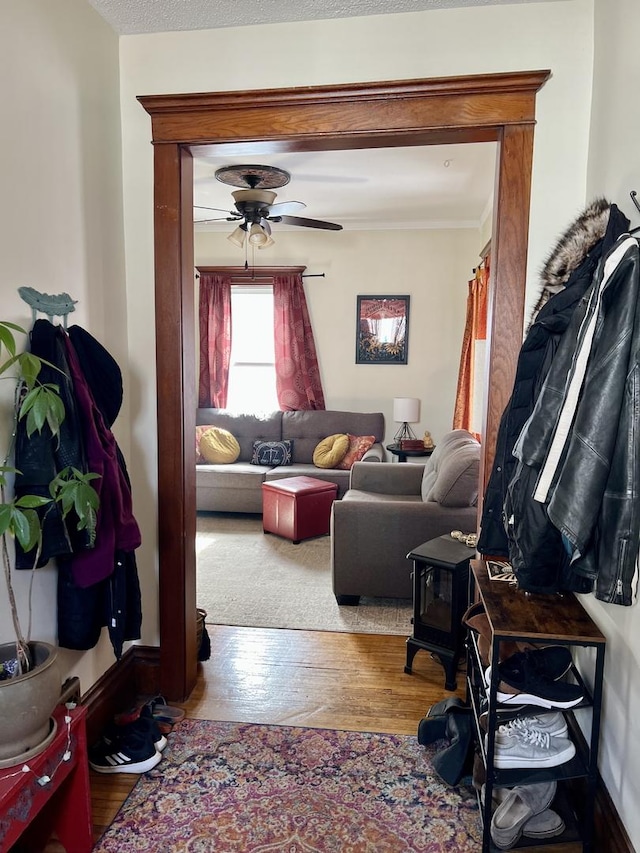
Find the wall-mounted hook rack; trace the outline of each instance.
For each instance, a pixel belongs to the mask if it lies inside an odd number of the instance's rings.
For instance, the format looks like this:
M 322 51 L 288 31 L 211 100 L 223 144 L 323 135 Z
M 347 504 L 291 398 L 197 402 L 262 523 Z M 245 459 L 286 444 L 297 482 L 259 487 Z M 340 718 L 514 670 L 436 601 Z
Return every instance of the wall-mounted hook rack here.
M 630 197 L 634 205 L 640 214 L 640 204 L 637 198 L 637 192 L 633 189 L 630 193 Z M 640 230 L 640 226 L 633 229 L 630 229 L 629 233 L 632 234 L 636 233 Z

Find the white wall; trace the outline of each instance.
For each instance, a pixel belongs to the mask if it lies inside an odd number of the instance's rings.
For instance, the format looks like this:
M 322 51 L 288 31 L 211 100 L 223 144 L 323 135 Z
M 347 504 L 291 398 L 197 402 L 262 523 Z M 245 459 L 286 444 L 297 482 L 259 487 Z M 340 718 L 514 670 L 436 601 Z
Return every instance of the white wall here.
M 588 168 L 588 196 L 603 195 L 617 204 L 631 220 L 632 228 L 640 226 L 640 217 L 629 198 L 630 189 L 640 192 L 640 159 L 638 153 L 640 134 L 640 103 L 637 96 L 637 85 L 640 80 L 640 56 L 637 36 L 640 31 L 640 4 L 634 0 L 595 0 L 595 45 L 594 92 Z M 640 611 L 637 603 L 629 608 L 601 604 L 591 596 L 583 596 L 581 600 L 607 638 L 603 719 L 604 735 L 600 758 L 601 773 L 634 845 L 640 850 L 640 776 L 636 770 L 640 753 L 640 728 L 638 712 L 640 705 Z
M 118 41 L 114 33 L 83 0 L 15 0 L 0 4 L 0 100 L 2 104 L 2 131 L 0 135 L 0 160 L 2 200 L 0 207 L 0 269 L 1 317 L 28 328 L 31 324 L 31 309 L 18 297 L 17 288 L 24 285 L 52 294 L 66 291 L 79 301 L 69 321 L 83 326 L 107 346 L 122 366 L 127 386 L 127 337 L 125 305 L 120 139 Z M 38 571 L 34 583 L 33 637 L 56 642 L 56 571 L 46 568 Z M 84 691 L 115 661 L 105 636 L 94 652 L 63 654 L 64 674 L 78 674 Z M 6 453 L 11 418 L 13 382 L 0 382 L 0 440 Z M 13 638 L 3 579 L 0 588 L 0 641 L 7 642 Z M 26 593 L 30 572 L 19 572 L 15 580 L 25 630 L 28 614 Z M 118 436 L 126 453 L 129 447 L 128 414 L 125 408 L 118 421 Z
M 451 426 L 465 317 L 468 279 L 478 258 L 480 236 L 478 230 L 339 232 L 301 230 L 273 232 L 277 244 L 263 252 L 256 252 L 256 265 L 306 265 L 308 273 L 325 273 L 325 278 L 305 278 L 304 283 L 319 359 L 327 409 L 384 412 L 388 444 L 399 426 L 392 421 L 392 401 L 395 396 L 418 397 L 421 401 L 421 421 L 412 427 L 420 438 L 428 428 L 436 442 Z M 355 363 L 356 301 L 357 294 L 410 294 L 408 365 L 360 365 Z M 196 233 L 195 250 L 196 264 L 242 265 L 244 253 L 229 243 L 224 233 Z

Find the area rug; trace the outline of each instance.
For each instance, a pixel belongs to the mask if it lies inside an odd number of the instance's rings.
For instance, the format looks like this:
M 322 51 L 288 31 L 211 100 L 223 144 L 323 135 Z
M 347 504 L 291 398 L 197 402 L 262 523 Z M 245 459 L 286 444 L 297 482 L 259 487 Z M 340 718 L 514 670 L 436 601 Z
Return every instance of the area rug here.
M 329 536 L 313 538 L 295 545 L 289 540 L 262 532 L 261 516 L 226 513 L 199 513 L 197 520 L 197 604 L 207 612 L 207 623 L 236 626 L 411 635 L 412 606 L 410 600 L 363 598 L 358 606 L 338 606 L 332 591 Z M 407 560 L 407 574 L 412 569 Z
M 481 846 L 480 820 L 475 796 L 469 788 L 449 788 L 431 770 L 431 757 L 443 743 L 422 747 L 414 736 L 339 731 L 293 727 L 185 720 L 174 728 L 159 766 L 141 777 L 115 819 L 95 847 L 94 853 L 262 853 L 477 853 Z

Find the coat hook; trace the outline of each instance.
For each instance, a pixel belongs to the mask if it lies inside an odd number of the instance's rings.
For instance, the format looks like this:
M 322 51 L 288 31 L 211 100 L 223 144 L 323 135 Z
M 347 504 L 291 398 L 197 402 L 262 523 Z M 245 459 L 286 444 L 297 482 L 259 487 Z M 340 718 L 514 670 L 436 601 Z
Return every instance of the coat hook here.
M 630 191 L 630 196 L 632 201 L 639 213 L 640 213 L 640 204 L 637 199 L 637 193 L 635 190 L 631 190 L 633 191 Z

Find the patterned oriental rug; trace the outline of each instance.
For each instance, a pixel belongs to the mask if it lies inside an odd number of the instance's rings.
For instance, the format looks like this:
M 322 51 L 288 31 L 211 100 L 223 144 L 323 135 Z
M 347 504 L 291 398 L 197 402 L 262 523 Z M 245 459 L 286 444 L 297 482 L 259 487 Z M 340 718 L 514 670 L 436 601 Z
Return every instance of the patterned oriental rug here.
M 185 720 L 174 728 L 159 766 L 140 778 L 112 824 L 94 848 L 94 853 L 250 853 L 475 853 L 481 846 L 480 820 L 475 796 L 470 788 L 449 788 L 432 772 L 430 758 L 441 744 L 420 747 L 417 737 L 280 726 Z
M 261 516 L 218 513 L 199 513 L 197 520 L 197 604 L 207 612 L 206 623 L 236 626 L 389 634 L 409 636 L 411 632 L 412 600 L 363 598 L 358 607 L 338 606 L 332 591 L 329 536 L 313 538 L 296 545 L 278 536 L 263 534 Z M 407 575 L 413 568 L 407 560 Z

